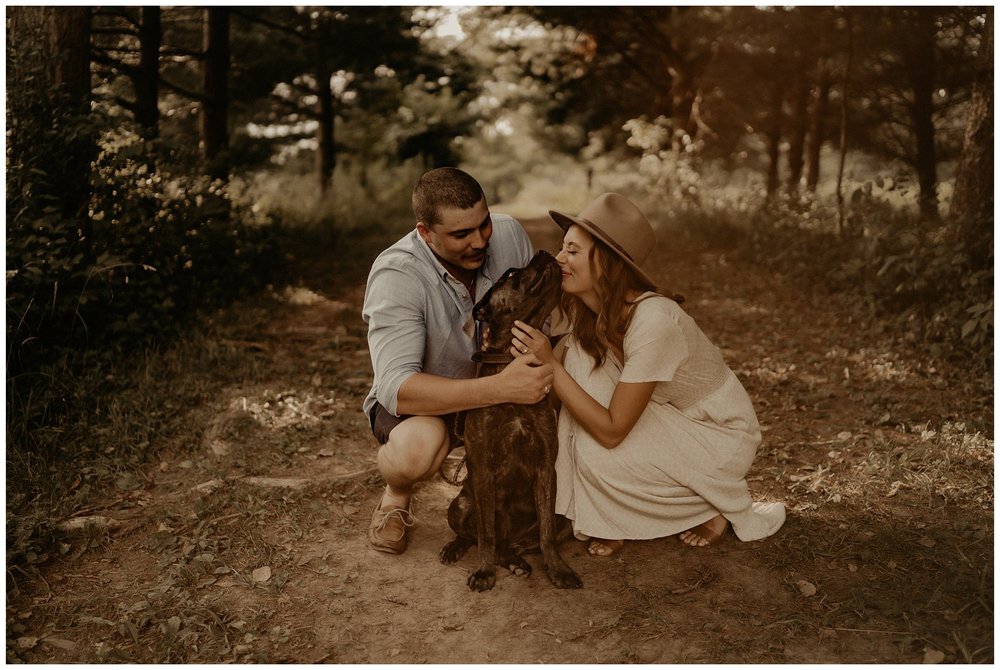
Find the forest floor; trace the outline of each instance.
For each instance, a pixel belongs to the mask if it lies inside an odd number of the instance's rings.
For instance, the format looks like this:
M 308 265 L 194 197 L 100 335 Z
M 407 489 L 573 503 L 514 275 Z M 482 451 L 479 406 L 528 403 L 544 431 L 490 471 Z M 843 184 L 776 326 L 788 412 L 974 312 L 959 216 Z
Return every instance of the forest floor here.
M 688 296 L 687 309 L 724 354 L 755 401 L 765 438 L 748 478 L 755 499 L 785 502 L 789 520 L 773 538 L 743 544 L 730 535 L 713 548 L 687 548 L 674 537 L 630 543 L 613 559 L 587 557 L 583 544 L 571 539 L 561 551 L 585 582 L 583 590 L 555 590 L 545 577 L 538 556 L 528 557 L 536 569 L 528 579 L 502 571 L 490 592 L 471 593 L 465 584 L 475 550 L 450 567 L 438 561 L 438 551 L 451 537 L 444 511 L 458 489 L 438 476 L 418 489 L 411 546 L 401 557 L 374 552 L 366 544 L 366 528 L 383 484 L 374 468 L 375 444 L 359 407 L 372 378 L 360 310 L 367 268 L 380 247 L 393 239 L 355 237 L 339 252 L 302 260 L 300 279 L 215 313 L 187 341 L 157 355 L 116 391 L 124 408 L 130 395 L 144 394 L 143 412 L 166 418 L 153 446 L 156 458 L 128 473 L 63 518 L 57 551 L 34 571 L 7 569 L 7 662 L 568 663 L 866 663 L 993 662 L 993 376 L 930 357 L 844 297 L 755 266 L 734 252 L 681 236 L 662 243 L 650 266 L 672 289 Z M 541 220 L 525 222 L 539 248 L 556 249 L 555 226 Z M 92 473 L 82 472 L 75 486 L 85 486 Z

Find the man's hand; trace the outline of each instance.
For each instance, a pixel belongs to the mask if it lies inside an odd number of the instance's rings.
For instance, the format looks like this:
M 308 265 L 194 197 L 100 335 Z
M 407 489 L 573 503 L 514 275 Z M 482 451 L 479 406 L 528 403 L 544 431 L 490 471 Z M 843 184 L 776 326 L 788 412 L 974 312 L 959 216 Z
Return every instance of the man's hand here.
M 508 402 L 516 404 L 534 404 L 543 400 L 551 390 L 554 378 L 553 367 L 549 364 L 543 364 L 532 353 L 518 357 L 502 371 L 493 377 L 501 384 Z

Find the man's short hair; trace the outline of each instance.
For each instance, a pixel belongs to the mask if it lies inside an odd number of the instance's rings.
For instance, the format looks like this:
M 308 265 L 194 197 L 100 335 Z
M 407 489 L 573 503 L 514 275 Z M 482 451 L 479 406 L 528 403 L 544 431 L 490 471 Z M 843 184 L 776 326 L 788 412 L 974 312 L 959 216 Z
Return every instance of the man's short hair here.
M 486 197 L 481 186 L 472 176 L 461 170 L 450 166 L 428 171 L 418 179 L 412 195 L 412 206 L 417 221 L 431 227 L 440 223 L 440 210 L 449 208 L 463 210 L 471 208 Z

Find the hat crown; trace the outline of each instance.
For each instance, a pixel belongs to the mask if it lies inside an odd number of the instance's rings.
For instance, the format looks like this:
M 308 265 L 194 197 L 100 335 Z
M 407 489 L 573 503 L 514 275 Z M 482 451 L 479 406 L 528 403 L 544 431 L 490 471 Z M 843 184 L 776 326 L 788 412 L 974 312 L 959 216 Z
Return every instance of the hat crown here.
M 622 251 L 639 266 L 643 263 L 657 242 L 651 225 L 640 209 L 628 199 L 618 193 L 604 193 L 587 205 L 579 214 L 579 218 L 587 221 L 604 233 L 603 237 L 619 247 L 618 251 Z

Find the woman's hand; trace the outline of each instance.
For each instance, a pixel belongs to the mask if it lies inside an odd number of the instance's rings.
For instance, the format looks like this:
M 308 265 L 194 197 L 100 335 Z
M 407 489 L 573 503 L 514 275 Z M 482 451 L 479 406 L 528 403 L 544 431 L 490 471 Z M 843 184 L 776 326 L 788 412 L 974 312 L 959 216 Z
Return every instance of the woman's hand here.
M 513 336 L 510 351 L 517 359 L 525 355 L 532 354 L 542 364 L 555 364 L 555 360 L 549 339 L 544 333 L 520 321 L 516 321 L 512 331 Z

